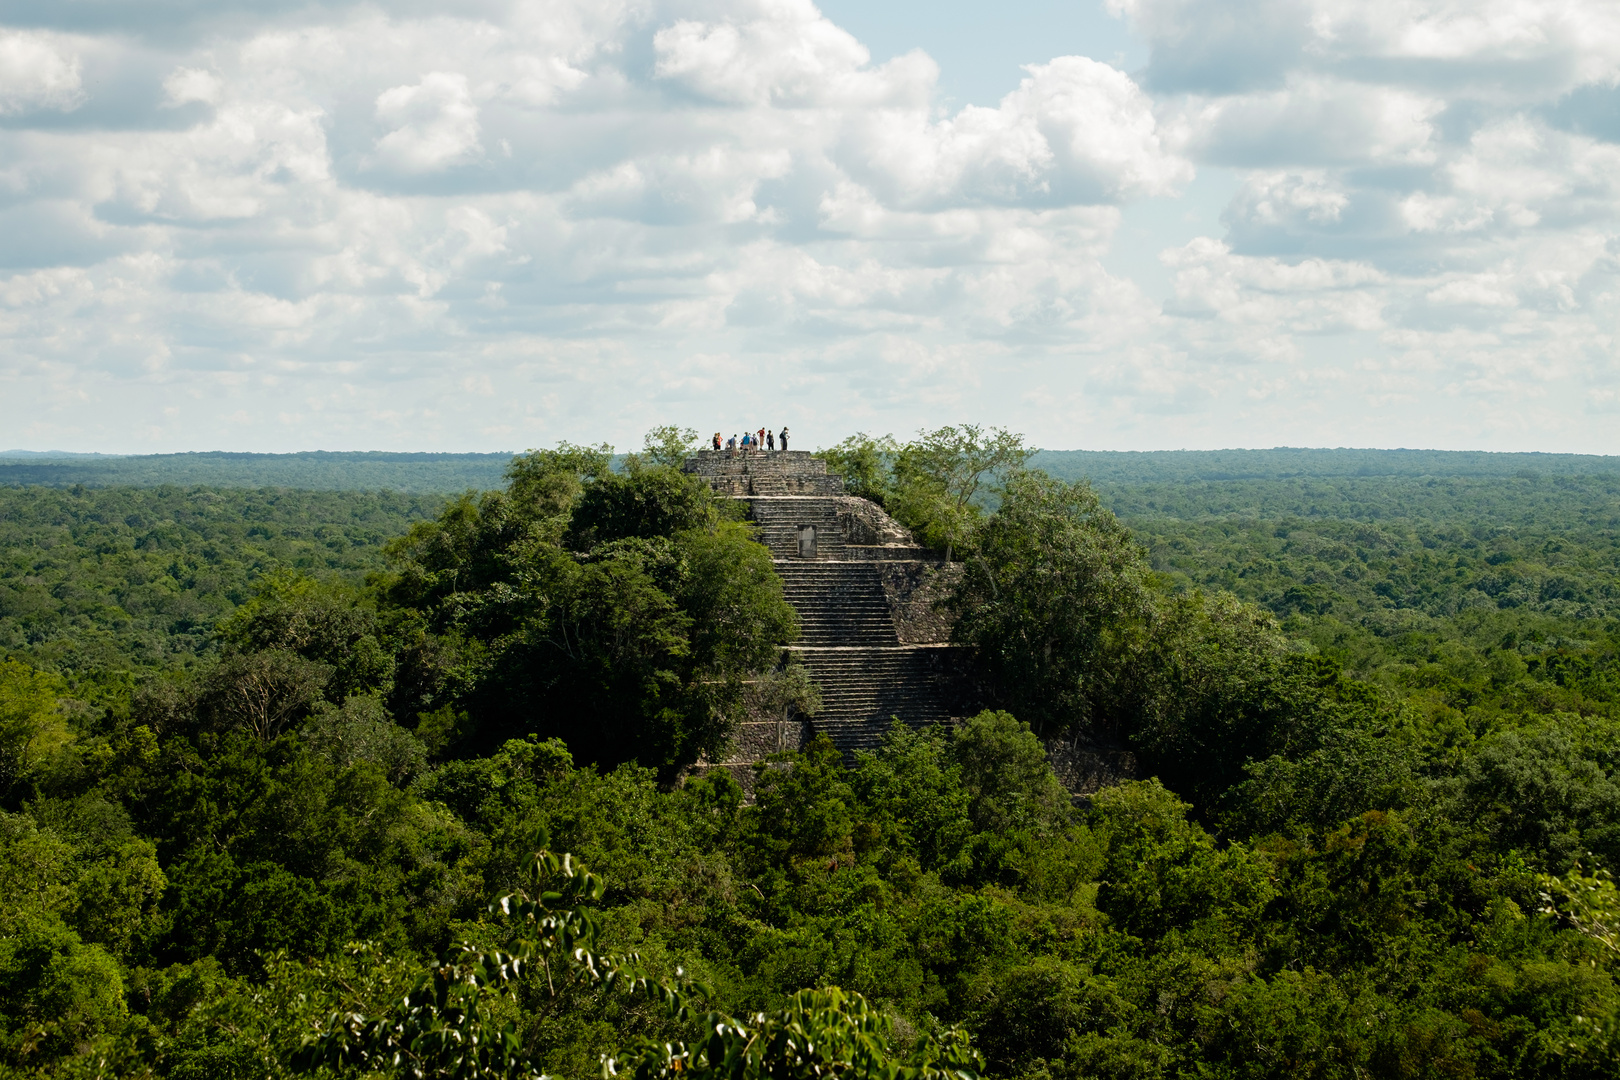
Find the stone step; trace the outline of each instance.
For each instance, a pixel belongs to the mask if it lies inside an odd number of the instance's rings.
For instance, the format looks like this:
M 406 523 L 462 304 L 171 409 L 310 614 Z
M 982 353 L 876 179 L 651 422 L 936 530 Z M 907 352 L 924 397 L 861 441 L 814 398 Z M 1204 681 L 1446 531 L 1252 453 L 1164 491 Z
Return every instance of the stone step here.
M 839 626 L 821 630 L 810 628 L 802 628 L 799 643 L 809 646 L 827 646 L 858 645 L 878 647 L 896 645 L 899 639 L 890 629 L 877 626 L 869 627 Z
M 799 614 L 802 632 L 801 643 L 811 645 L 895 646 L 899 644 L 888 600 L 875 566 L 864 563 L 844 563 L 788 561 L 776 564 L 784 583 L 784 596 Z
M 721 475 L 704 478 L 715 492 L 723 496 L 740 498 L 753 497 L 835 497 L 843 494 L 843 481 L 837 477 L 767 477 L 748 475 Z
M 704 478 L 717 493 L 729 497 L 839 496 L 845 491 L 842 476 L 827 473 L 825 461 L 804 451 L 764 451 L 735 452 L 704 450 L 683 463 L 683 471 Z
M 801 623 L 835 623 L 852 619 L 863 621 L 874 619 L 887 622 L 891 616 L 887 605 L 869 604 L 825 607 L 798 602 L 789 596 L 789 601 L 799 613 Z
M 770 480 L 755 477 L 748 479 L 746 495 L 761 497 L 832 497 L 842 494 L 842 480 L 822 478 L 816 479 Z M 734 494 L 734 489 L 726 493 Z
M 816 531 L 817 560 L 840 557 L 844 547 L 843 530 L 838 518 L 836 501 L 831 498 L 780 497 L 749 499 L 750 515 L 757 527 L 759 539 L 779 558 L 794 559 L 798 557 L 799 530 L 804 526 L 813 525 Z
M 948 677 L 949 660 L 938 649 L 897 647 L 873 648 L 819 648 L 799 646 L 793 650 L 822 691 L 824 709 L 810 722 L 813 730 L 827 735 L 845 753 L 878 745 L 895 718 L 913 726 L 949 721 L 954 700 Z
M 705 475 L 729 472 L 753 471 L 797 475 L 826 475 L 826 461 L 807 451 L 717 451 L 706 449 L 697 452 L 683 463 L 683 471 Z
M 779 562 L 776 567 L 786 580 L 790 575 L 795 579 L 864 578 L 873 573 L 874 569 L 866 560 L 849 560 L 847 561 L 820 561 L 813 563 L 806 563 L 791 561 Z
M 869 620 L 856 619 L 806 623 L 801 620 L 801 630 L 800 643 L 804 645 L 828 647 L 848 646 L 891 647 L 898 645 L 898 638 L 889 622 L 874 618 Z
M 816 615 L 800 612 L 800 624 L 811 625 L 833 625 L 852 621 L 864 623 L 874 620 L 885 625 L 890 625 L 888 609 L 868 609 L 856 612 L 837 612 Z

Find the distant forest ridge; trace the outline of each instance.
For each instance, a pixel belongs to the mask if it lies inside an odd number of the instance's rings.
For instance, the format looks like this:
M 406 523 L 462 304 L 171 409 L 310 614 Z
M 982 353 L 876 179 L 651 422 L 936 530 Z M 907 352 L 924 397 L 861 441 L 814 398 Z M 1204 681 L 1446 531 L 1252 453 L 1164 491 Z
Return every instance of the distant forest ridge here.
M 312 490 L 386 490 L 417 493 L 442 493 L 499 487 L 511 453 L 306 452 L 282 454 L 211 452 L 132 456 L 0 451 L 0 486 L 46 485 L 99 487 L 168 485 L 254 488 L 279 487 Z M 1123 485 L 1253 480 L 1397 477 L 1514 477 L 1620 475 L 1620 456 L 1464 451 L 1277 448 L 1262 450 L 1174 451 L 1041 451 L 1032 463 L 1063 479 L 1088 478 L 1103 485 Z
M 385 490 L 414 493 L 447 493 L 500 487 L 512 453 L 433 453 L 312 451 L 286 454 L 211 452 L 123 456 L 97 455 L 33 454 L 0 451 L 0 486 L 41 485 L 59 487 L 82 485 L 89 487 L 205 486 L 221 488 L 287 488 L 307 490 Z
M 1504 453 L 1476 451 L 1279 448 L 1258 450 L 1170 451 L 1041 451 L 1032 463 L 1063 480 L 1086 478 L 1105 484 L 1151 484 L 1186 481 L 1399 477 L 1510 477 L 1620 475 L 1620 456 L 1543 453 Z

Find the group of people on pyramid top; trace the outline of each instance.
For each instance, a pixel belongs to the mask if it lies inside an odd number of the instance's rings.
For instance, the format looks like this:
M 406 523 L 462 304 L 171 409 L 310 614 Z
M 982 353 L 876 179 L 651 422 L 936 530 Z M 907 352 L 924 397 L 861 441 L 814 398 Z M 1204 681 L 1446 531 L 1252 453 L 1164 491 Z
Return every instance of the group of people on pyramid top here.
M 773 452 L 777 450 L 787 451 L 789 441 L 789 430 L 785 425 L 778 436 L 766 428 L 759 429 L 757 433 L 745 432 L 740 436 L 734 435 L 729 439 L 722 441 L 722 434 L 716 431 L 712 438 L 712 448 L 716 451 L 739 452 L 760 451 Z

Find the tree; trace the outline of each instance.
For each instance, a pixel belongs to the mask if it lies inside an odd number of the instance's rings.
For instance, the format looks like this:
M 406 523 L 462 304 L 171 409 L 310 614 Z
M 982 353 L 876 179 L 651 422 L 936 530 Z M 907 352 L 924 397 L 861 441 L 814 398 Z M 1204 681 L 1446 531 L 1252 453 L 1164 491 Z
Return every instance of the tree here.
M 985 711 L 971 718 L 952 732 L 947 752 L 958 767 L 961 785 L 970 798 L 966 811 L 976 831 L 998 833 L 1034 826 L 1048 826 L 1063 819 L 1069 806 L 1069 795 L 1054 775 L 1043 746 L 1028 726 L 1005 712 Z
M 242 654 L 272 651 L 286 652 L 333 669 L 323 690 L 327 697 L 338 705 L 354 694 L 387 695 L 392 688 L 394 660 L 380 643 L 382 632 L 375 612 L 355 590 L 284 571 L 265 576 L 255 589 L 255 595 L 222 623 L 218 635 L 230 650 Z
M 1498 850 L 1517 850 L 1550 871 L 1563 871 L 1594 855 L 1609 866 L 1620 865 L 1620 776 L 1581 752 L 1578 730 L 1572 718 L 1560 717 L 1520 729 L 1493 734 L 1470 747 L 1456 769 L 1452 814 L 1489 838 Z M 1603 725 L 1611 740 L 1616 726 Z
M 578 759 L 609 765 L 633 759 L 668 771 L 695 758 L 713 737 L 710 711 L 689 680 L 691 619 L 655 579 L 677 572 L 670 542 L 623 541 L 599 547 L 587 560 L 547 546 L 536 550 L 521 565 L 513 587 L 486 598 L 487 606 L 500 605 L 499 621 L 469 610 L 468 629 L 481 634 L 480 619 L 493 630 L 509 624 L 512 631 L 488 635 L 494 651 L 488 672 L 471 695 L 474 716 L 479 719 L 478 745 L 493 747 L 526 733 L 562 737 Z
M 1386 719 L 1375 694 L 1345 678 L 1335 663 L 1320 656 L 1296 651 L 1268 612 L 1227 595 L 1198 593 L 1157 598 L 1131 689 L 1133 702 L 1124 731 L 1149 774 L 1156 775 L 1207 813 L 1213 812 L 1255 761 L 1298 762 L 1330 749 L 1328 756 L 1315 758 L 1314 774 L 1323 806 L 1388 795 L 1394 761 L 1371 768 L 1379 755 L 1355 736 L 1371 733 Z M 1326 767 L 1334 760 L 1365 775 L 1330 779 Z M 1266 770 L 1274 781 L 1287 771 L 1274 764 Z M 1353 812 L 1373 808 L 1355 804 Z
M 643 450 L 639 456 L 652 465 L 678 469 L 692 453 L 698 438 L 698 432 L 691 428 L 683 428 L 673 425 L 662 425 L 647 432 L 643 440 Z
M 1544 874 L 1537 876 L 1542 913 L 1563 920 L 1580 933 L 1597 942 L 1612 953 L 1620 953 L 1620 892 L 1616 891 L 1613 875 L 1600 867 L 1587 875 L 1578 861 L 1562 878 Z
M 744 524 L 726 522 L 709 527 L 686 530 L 674 536 L 674 547 L 682 566 L 682 577 L 672 588 L 672 596 L 692 620 L 691 642 L 693 659 L 709 678 L 734 678 L 775 668 L 781 654 L 781 646 L 792 644 L 799 636 L 798 615 L 788 603 L 768 549 L 754 541 Z
M 59 698 L 67 690 L 60 678 L 38 671 L 19 661 L 0 659 L 0 799 L 6 799 L 18 785 L 43 763 L 62 751 L 73 739 L 59 708 Z
M 917 440 L 900 447 L 893 461 L 893 491 L 887 503 L 891 513 L 915 532 L 924 543 L 945 549 L 947 561 L 956 547 L 972 547 L 985 513 L 978 500 L 990 492 L 986 483 L 1004 483 L 1021 470 L 1036 450 L 1025 445 L 1022 436 L 1003 429 L 966 424 L 921 432 Z
M 829 859 L 850 858 L 853 821 L 850 809 L 853 798 L 841 754 L 825 735 L 815 737 L 799 752 L 782 761 L 756 764 L 755 804 L 746 819 L 754 857 L 764 866 L 786 866 L 794 862 L 817 867 Z
M 293 1062 L 299 1071 L 355 1069 L 423 1080 L 538 1080 L 541 1071 L 526 1052 L 514 1021 L 503 1019 L 495 1005 L 525 979 L 534 979 L 555 997 L 560 981 L 583 983 L 661 1003 L 673 1019 L 704 1033 L 693 1042 L 645 1040 L 603 1060 L 604 1078 L 628 1074 L 639 1080 L 680 1080 L 692 1076 L 722 1080 L 774 1080 L 836 1076 L 859 1080 L 976 1080 L 983 1062 L 964 1032 L 954 1027 L 918 1036 L 906 1050 L 899 1049 L 890 1020 L 859 996 L 832 987 L 796 993 L 785 1008 L 737 1019 L 720 1012 L 695 1013 L 695 1006 L 711 992 L 678 973 L 673 981 L 651 979 L 640 970 L 638 956 L 598 953 L 602 922 L 588 906 L 600 901 L 606 884 L 570 857 L 545 850 L 543 838 L 530 866 L 531 889 L 504 895 L 490 906 L 490 915 L 509 929 L 504 948 L 493 949 L 465 940 L 452 947 L 437 966 L 383 1017 L 354 1012 L 332 1014 L 320 1033 L 306 1038 Z
M 241 729 L 266 742 L 295 727 L 317 710 L 333 671 L 332 666 L 311 662 L 287 650 L 270 650 L 228 656 L 204 677 L 199 688 L 196 708 L 198 717 L 217 730 Z
M 797 638 L 797 621 L 767 552 L 702 481 L 670 465 L 682 435 L 660 430 L 648 436 L 652 460 L 632 454 L 621 474 L 606 470 L 607 452 L 572 447 L 533 453 L 514 462 L 509 490 L 457 501 L 435 522 L 392 546 L 397 572 L 381 585 L 383 622 L 409 643 L 399 677 L 419 713 L 436 717 L 426 735 L 452 754 L 488 750 L 525 733 L 563 738 L 580 760 L 610 766 L 632 759 L 657 769 L 667 781 L 703 754 L 720 752 L 743 708 L 744 677 L 776 667 L 780 647 Z M 470 722 L 446 723 L 464 709 Z
M 692 1043 L 659 1044 L 646 1041 L 635 1051 L 604 1063 L 604 1079 L 628 1073 L 637 1080 L 790 1080 L 841 1077 L 851 1080 L 976 1080 L 984 1063 L 964 1030 L 953 1026 L 940 1032 L 919 1034 L 909 1048 L 902 1050 L 889 1017 L 870 1006 L 862 995 L 832 987 L 795 993 L 785 1008 L 756 1014 L 740 1021 L 716 1012 L 703 1016 L 704 1037 Z
M 506 471 L 508 486 L 503 490 L 466 494 L 452 501 L 434 520 L 415 523 L 407 534 L 390 542 L 384 548 L 393 572 L 374 581 L 385 604 L 394 608 L 431 612 L 453 594 L 478 592 L 510 577 L 509 552 L 538 543 L 561 544 L 586 486 L 610 474 L 611 446 L 582 447 L 564 442 L 556 450 L 535 450 L 513 458 Z
M 505 472 L 508 483 L 506 494 L 524 516 L 540 521 L 565 523 L 587 484 L 609 474 L 613 447 L 606 444 L 593 447 L 562 442 L 556 450 L 532 450 L 513 459 Z
M 601 476 L 586 487 L 572 515 L 567 542 L 574 551 L 588 551 L 598 544 L 632 538 L 670 537 L 681 531 L 712 525 L 722 519 L 725 510 L 706 483 L 669 465 L 643 466 L 635 463 L 626 473 Z
M 558 979 L 595 981 L 611 986 L 623 982 L 638 990 L 653 989 L 625 957 L 595 955 L 601 924 L 595 913 L 581 905 L 600 900 L 606 884 L 565 855 L 559 857 L 546 849 L 544 837 L 528 868 L 534 892 L 520 890 L 497 899 L 488 910 L 509 927 L 505 949 L 490 949 L 466 939 L 452 946 L 431 970 L 387 1015 L 371 1017 L 359 1012 L 333 1013 L 319 1035 L 307 1036 L 292 1062 L 299 1072 L 346 1069 L 387 1073 L 416 1080 L 492 1080 L 519 1077 L 538 1079 L 542 1073 L 527 1060 L 515 1023 L 491 1008 L 534 968 L 540 970 L 553 994 Z M 681 1005 L 673 990 L 665 995 L 678 1009 Z
M 1102 506 L 1090 485 L 1064 483 L 1038 472 L 1018 472 L 1007 481 L 1000 506 L 984 526 L 950 603 L 959 616 L 953 637 L 974 647 L 999 703 L 1043 733 L 1084 730 L 1094 725 L 1114 725 L 1153 609 L 1146 562 L 1125 528 Z
M 473 745 L 489 748 L 528 733 L 563 738 L 580 760 L 611 766 L 632 759 L 654 768 L 668 781 L 699 756 L 719 753 L 743 711 L 746 677 L 776 667 L 782 646 L 797 637 L 797 622 L 767 553 L 739 523 L 722 523 L 665 537 L 628 538 L 600 544 L 583 554 L 540 543 L 508 557 L 515 576 L 509 584 L 461 599 L 452 625 L 486 644 L 486 669 L 465 698 L 479 728 Z
M 823 709 L 823 702 L 819 687 L 810 677 L 801 663 L 789 660 L 777 668 L 763 673 L 748 681 L 745 688 L 744 707 L 750 716 L 764 716 L 776 725 L 776 752 L 786 752 L 788 727 L 795 717 L 813 717 Z
M 900 447 L 892 435 L 876 437 L 858 432 L 829 449 L 816 452 L 826 460 L 829 471 L 841 475 L 848 494 L 868 499 L 880 506 L 886 506 L 893 493 L 894 481 L 894 463 Z

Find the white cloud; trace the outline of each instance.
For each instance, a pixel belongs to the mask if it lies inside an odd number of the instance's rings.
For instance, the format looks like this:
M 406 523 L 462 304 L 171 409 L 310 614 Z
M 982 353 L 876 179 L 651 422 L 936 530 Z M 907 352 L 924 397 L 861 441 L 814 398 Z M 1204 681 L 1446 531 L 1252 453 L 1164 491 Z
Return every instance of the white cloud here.
M 437 71 L 426 74 L 417 84 L 396 86 L 379 94 L 375 102 L 378 122 L 391 129 L 377 140 L 376 147 L 381 161 L 407 172 L 421 172 L 439 169 L 465 160 L 481 152 L 478 111 L 465 75 Z
M 81 105 L 87 99 L 81 84 L 81 65 L 79 59 L 61 39 L 45 34 L 0 28 L 0 115 L 25 113 L 37 110 L 69 111 Z
M 732 224 L 758 219 L 762 213 L 752 197 L 760 182 L 785 176 L 791 166 L 791 154 L 782 149 L 753 152 L 717 145 L 697 154 L 664 155 L 621 162 L 612 168 L 583 178 L 570 192 L 569 206 L 582 215 L 618 217 L 641 221 L 664 223 L 705 221 Z
M 1470 305 L 1501 308 L 1510 308 L 1517 305 L 1518 299 L 1512 291 L 1504 286 L 1508 284 L 1500 274 L 1480 274 L 1452 280 L 1430 291 L 1425 298 L 1438 305 Z
M 290 197 L 302 202 L 323 189 L 330 173 L 322 113 L 314 109 L 298 110 L 283 102 L 234 100 L 222 102 L 209 120 L 183 131 L 108 133 L 80 150 L 86 194 L 107 214 L 194 224 L 226 220 L 265 222 L 265 215 L 277 215 Z
M 968 106 L 953 117 L 934 121 L 922 110 L 878 110 L 856 119 L 836 157 L 850 172 L 872 184 L 888 198 L 902 205 L 936 205 L 965 198 L 989 202 L 1053 204 L 1096 203 L 1170 192 L 1192 176 L 1189 166 L 1162 147 L 1149 100 L 1123 72 L 1084 57 L 1069 56 L 1027 67 L 1027 75 L 996 109 Z
M 1498 100 L 1548 99 L 1583 83 L 1613 82 L 1620 71 L 1620 9 L 1601 0 L 1378 0 L 1260 0 L 1243 6 L 1205 0 L 1106 0 L 1110 9 L 1129 20 L 1153 45 L 1148 82 L 1157 88 L 1223 93 L 1279 85 L 1289 71 L 1315 68 L 1357 75 L 1369 81 L 1433 90 L 1442 87 L 1476 93 Z
M 1448 64 L 1489 62 L 1510 79 L 1517 69 L 1536 67 L 1560 72 L 1571 83 L 1613 79 L 1620 67 L 1620 13 L 1613 5 L 1565 0 L 1444 0 L 1432 3 L 1355 3 L 1348 0 L 1320 0 L 1312 6 L 1310 23 L 1317 47 L 1328 55 L 1377 57 Z
M 1507 440 L 1544 437 L 1619 450 L 1592 393 L 1619 384 L 1612 313 L 1620 304 L 1620 144 L 1552 107 L 1575 86 L 1610 93 L 1620 78 L 1613 6 L 1590 0 L 1412 4 L 1390 0 L 1119 0 L 1153 50 L 1140 74 L 1081 55 L 1030 55 L 997 100 L 947 102 L 935 60 L 918 49 L 884 60 L 805 0 L 490 0 L 471 6 L 338 4 L 145 37 L 0 28 L 0 422 L 86 447 L 106 429 L 127 449 L 163 444 L 505 446 L 629 431 L 678 414 L 791 402 L 803 430 L 896 429 L 969 416 L 1017 425 L 1048 445 Z
M 1198 97 L 1175 109 L 1172 123 L 1176 142 L 1199 157 L 1224 164 L 1263 166 L 1278 164 L 1424 164 L 1433 161 L 1434 120 L 1446 103 L 1440 98 L 1391 87 L 1367 86 L 1333 78 L 1299 77 L 1274 90 L 1221 97 Z
M 178 68 L 164 81 L 163 86 L 167 94 L 169 104 L 179 106 L 195 102 L 207 104 L 213 104 L 219 100 L 223 87 L 222 81 L 210 71 L 197 68 Z
M 716 101 L 739 105 L 772 105 L 791 107 L 832 104 L 925 104 L 937 68 L 924 56 L 913 53 L 877 70 L 866 69 L 871 54 L 854 37 L 825 18 L 806 0 L 783 0 L 765 5 L 757 17 L 709 23 L 684 18 L 655 33 L 656 76 Z
M 1239 215 L 1252 223 L 1268 226 L 1278 226 L 1302 220 L 1312 226 L 1328 226 L 1341 221 L 1349 204 L 1349 195 L 1319 170 L 1305 173 L 1259 173 L 1251 175 L 1234 201 Z
M 1347 330 L 1356 331 L 1378 330 L 1384 325 L 1382 289 L 1375 288 L 1386 283 L 1386 275 L 1363 263 L 1311 258 L 1292 262 L 1272 257 L 1260 258 L 1234 255 L 1226 245 L 1206 238 L 1164 253 L 1160 258 L 1175 271 L 1174 297 L 1166 306 L 1170 313 L 1186 317 L 1218 319 L 1226 323 L 1259 327 L 1268 349 L 1293 356 L 1294 348 L 1279 350 L 1276 343 L 1286 334 Z

